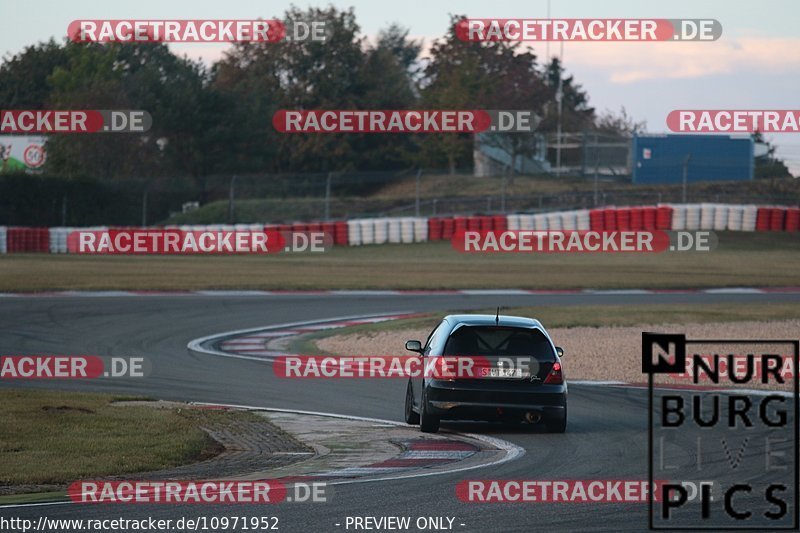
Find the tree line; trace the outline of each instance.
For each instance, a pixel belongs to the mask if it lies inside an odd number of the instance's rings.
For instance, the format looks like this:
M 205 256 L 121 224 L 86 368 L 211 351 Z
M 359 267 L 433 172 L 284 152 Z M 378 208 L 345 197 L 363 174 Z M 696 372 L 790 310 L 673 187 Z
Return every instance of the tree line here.
M 224 174 L 389 170 L 417 166 L 453 169 L 472 165 L 472 136 L 468 134 L 281 134 L 272 129 L 271 116 L 279 109 L 528 109 L 541 116 L 540 132 L 555 132 L 557 121 L 557 95 L 562 99 L 561 119 L 563 131 L 577 131 L 594 126 L 620 130 L 633 123 L 597 116 L 584 89 L 566 72 L 556 57 L 542 63 L 533 51 L 507 42 L 472 43 L 458 40 L 453 27 L 461 16 L 452 16 L 446 32 L 422 55 L 423 43 L 409 38 L 407 29 L 391 24 L 370 41 L 362 32 L 352 9 L 290 7 L 283 19 L 289 21 L 324 20 L 329 38 L 322 42 L 236 43 L 212 66 L 175 55 L 166 45 L 150 43 L 100 44 L 50 41 L 28 47 L 0 64 L 0 109 L 144 109 L 154 117 L 151 131 L 141 134 L 54 135 L 49 139 L 46 173 L 67 178 L 185 180 L 201 187 L 205 177 Z

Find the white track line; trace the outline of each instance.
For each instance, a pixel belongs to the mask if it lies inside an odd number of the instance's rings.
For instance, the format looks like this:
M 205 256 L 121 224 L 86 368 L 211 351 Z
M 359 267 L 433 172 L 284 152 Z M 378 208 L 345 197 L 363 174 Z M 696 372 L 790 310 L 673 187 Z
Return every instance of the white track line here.
M 203 343 L 214 341 L 223 338 L 275 330 L 287 329 L 333 322 L 342 322 L 352 320 L 361 320 L 375 318 L 400 316 L 406 314 L 413 314 L 409 311 L 387 314 L 372 314 L 330 318 L 281 324 L 223 332 L 191 340 L 187 345 L 188 350 L 209 355 L 263 361 L 268 360 L 263 357 L 254 357 L 230 353 L 203 347 Z

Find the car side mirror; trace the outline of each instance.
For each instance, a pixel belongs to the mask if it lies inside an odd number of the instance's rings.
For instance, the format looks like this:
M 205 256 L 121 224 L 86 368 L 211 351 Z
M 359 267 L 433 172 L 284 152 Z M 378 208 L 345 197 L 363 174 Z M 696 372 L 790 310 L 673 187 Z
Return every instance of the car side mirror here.
M 564 352 L 563 348 L 559 347 L 555 347 L 556 351 L 557 354 L 560 358 L 564 356 Z
M 408 340 L 405 345 L 406 350 L 420 353 L 424 352 L 420 341 L 418 340 Z

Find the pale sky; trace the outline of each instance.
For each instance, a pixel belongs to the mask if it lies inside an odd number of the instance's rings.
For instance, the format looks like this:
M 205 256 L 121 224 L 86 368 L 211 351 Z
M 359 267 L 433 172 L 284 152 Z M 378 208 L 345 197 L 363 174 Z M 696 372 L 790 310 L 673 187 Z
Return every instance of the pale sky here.
M 617 110 L 623 105 L 637 120 L 646 120 L 649 132 L 665 132 L 665 118 L 672 109 L 798 109 L 800 102 L 800 2 L 793 0 L 768 0 L 741 2 L 710 0 L 637 1 L 633 0 L 550 0 L 550 16 L 554 18 L 713 18 L 722 22 L 723 36 L 716 42 L 612 43 L 564 43 L 564 66 L 589 93 L 590 103 L 600 111 L 607 109 Z M 28 0 L 17 2 L 4 0 L 0 52 L 14 54 L 27 45 L 52 38 L 63 39 L 70 21 L 77 19 L 125 19 L 280 18 L 290 2 L 239 0 L 212 1 L 204 0 L 96 0 L 64 1 Z M 398 2 L 381 0 L 328 1 L 295 3 L 300 7 L 334 5 L 340 8 L 353 6 L 364 35 L 373 36 L 393 21 L 409 29 L 411 35 L 427 44 L 447 31 L 448 14 L 456 13 L 478 18 L 546 18 L 548 0 L 472 1 L 403 0 Z M 767 135 L 778 145 L 778 154 L 789 162 L 794 174 L 800 175 L 800 134 Z M 177 53 L 210 61 L 220 56 L 226 45 L 206 44 L 171 45 Z M 549 43 L 550 56 L 559 54 L 560 43 Z M 533 48 L 543 59 L 547 46 L 543 42 Z

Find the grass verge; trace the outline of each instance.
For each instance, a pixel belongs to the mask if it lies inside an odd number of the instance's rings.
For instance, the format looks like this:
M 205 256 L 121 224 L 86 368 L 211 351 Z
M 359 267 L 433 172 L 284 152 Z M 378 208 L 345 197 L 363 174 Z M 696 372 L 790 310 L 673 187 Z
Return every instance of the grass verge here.
M 112 395 L 33 390 L 3 389 L 0 393 L 0 457 L 0 493 L 52 491 L 81 478 L 127 474 L 164 469 L 209 458 L 222 451 L 221 446 L 200 428 L 214 425 L 223 425 L 237 416 L 255 416 L 249 413 L 190 409 L 156 409 L 149 407 L 116 406 L 112 402 L 123 399 Z
M 465 254 L 455 251 L 448 242 L 350 247 L 336 247 L 329 252 L 317 254 L 280 254 L 264 256 L 88 256 L 33 254 L 13 254 L 0 256 L 0 291 L 23 292 L 58 290 L 128 290 L 279 289 L 311 290 L 318 289 L 465 289 L 477 288 L 566 289 L 590 288 L 595 289 L 655 288 L 670 289 L 743 286 L 800 286 L 800 239 L 795 233 L 744 233 L 720 232 L 718 250 L 703 253 L 697 252 L 646 254 Z

